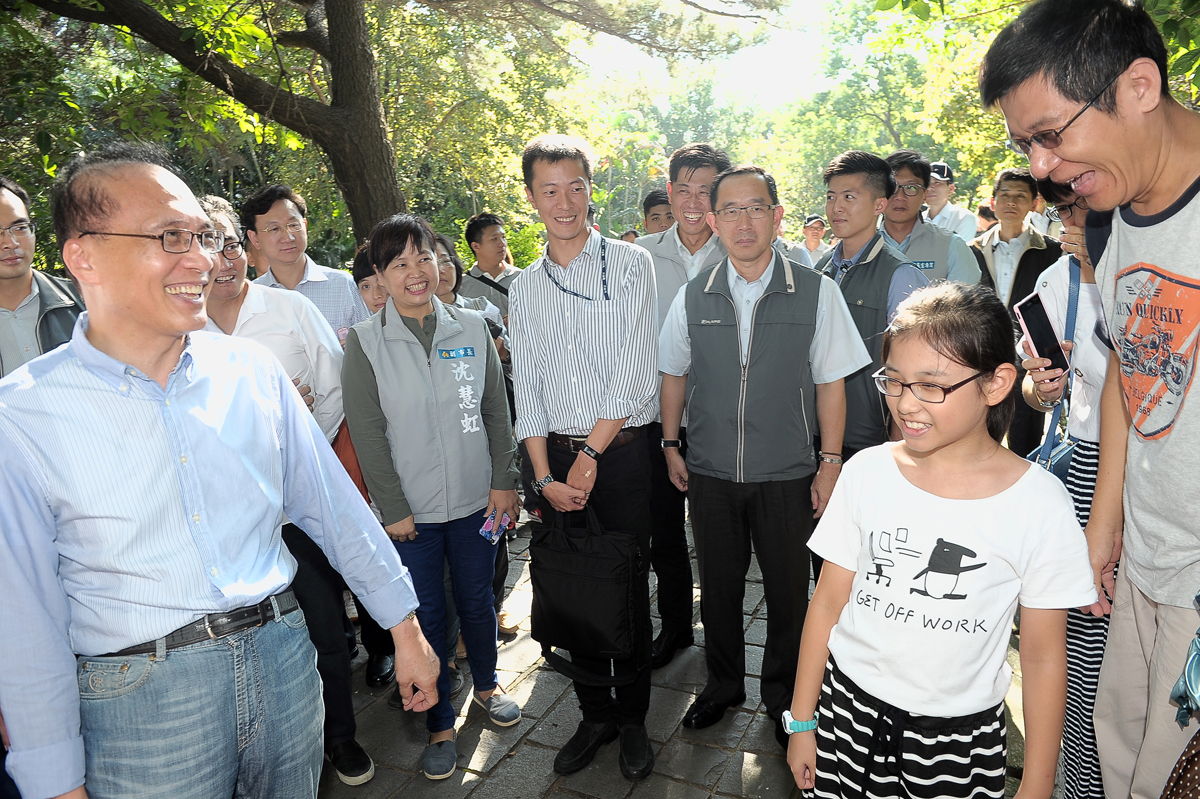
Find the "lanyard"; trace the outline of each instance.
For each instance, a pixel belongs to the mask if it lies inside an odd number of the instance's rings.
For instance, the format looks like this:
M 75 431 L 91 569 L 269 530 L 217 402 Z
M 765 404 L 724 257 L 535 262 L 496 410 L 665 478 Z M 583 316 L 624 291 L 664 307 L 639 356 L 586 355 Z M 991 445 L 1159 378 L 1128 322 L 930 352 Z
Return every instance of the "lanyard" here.
M 607 281 L 606 246 L 606 241 L 602 236 L 600 244 L 601 279 L 603 292 L 605 301 L 610 300 Z M 564 293 L 590 302 L 595 301 L 590 298 L 567 288 L 562 285 L 553 274 L 552 270 L 548 264 L 544 271 L 558 289 Z

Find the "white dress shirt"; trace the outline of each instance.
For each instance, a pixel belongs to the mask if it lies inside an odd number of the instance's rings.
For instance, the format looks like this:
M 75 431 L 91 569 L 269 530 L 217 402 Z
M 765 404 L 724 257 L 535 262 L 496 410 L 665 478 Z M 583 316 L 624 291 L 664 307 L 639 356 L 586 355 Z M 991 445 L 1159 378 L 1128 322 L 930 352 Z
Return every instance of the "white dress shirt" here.
M 993 246 L 993 254 L 995 269 L 996 289 L 1000 299 L 1004 304 L 1008 305 L 1017 268 L 1022 254 L 1029 244 L 1030 238 L 1030 228 L 1026 227 L 1021 235 L 1006 242 L 998 238 Z
M 926 211 L 925 218 L 929 221 L 954 233 L 968 243 L 976 237 L 977 224 L 975 215 L 967 209 L 947 203 L 937 215 L 932 217 Z

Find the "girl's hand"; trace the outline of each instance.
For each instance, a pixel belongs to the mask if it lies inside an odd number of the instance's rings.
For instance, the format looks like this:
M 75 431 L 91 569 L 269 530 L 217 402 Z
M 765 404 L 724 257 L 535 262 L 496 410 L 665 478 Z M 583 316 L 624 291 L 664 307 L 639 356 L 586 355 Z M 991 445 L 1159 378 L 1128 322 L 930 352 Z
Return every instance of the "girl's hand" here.
M 787 754 L 787 761 L 798 787 L 802 790 L 812 790 L 815 784 L 816 744 L 815 731 L 793 733 L 789 739 Z
M 1022 361 L 1022 368 L 1026 370 L 1033 381 L 1038 394 L 1048 402 L 1056 402 L 1061 398 L 1065 388 L 1066 381 L 1062 379 L 1064 372 L 1060 369 L 1047 369 L 1051 362 L 1049 359 L 1031 357 L 1029 341 L 1023 341 L 1022 347 L 1028 358 Z M 1073 348 L 1073 343 L 1069 341 L 1062 341 L 1061 346 L 1068 355 Z

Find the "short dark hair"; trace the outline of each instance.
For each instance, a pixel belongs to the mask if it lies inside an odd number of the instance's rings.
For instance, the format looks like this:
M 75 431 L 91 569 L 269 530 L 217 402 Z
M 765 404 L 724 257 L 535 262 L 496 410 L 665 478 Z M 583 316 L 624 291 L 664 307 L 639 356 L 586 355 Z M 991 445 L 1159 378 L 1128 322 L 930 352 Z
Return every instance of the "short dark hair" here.
M 985 203 L 981 203 L 977 209 L 977 216 L 988 221 L 993 222 L 998 221 L 993 208 Z
M 1043 75 L 1065 99 L 1085 104 L 1137 59 L 1145 57 L 1154 61 L 1160 73 L 1162 95 L 1169 96 L 1167 52 L 1159 30 L 1140 2 L 1125 0 L 1039 0 L 1025 8 L 1019 16 L 995 37 L 980 66 L 978 82 L 983 105 L 991 108 L 1009 93 L 1036 76 Z M 1111 115 L 1116 111 L 1116 88 L 1110 86 L 1095 104 L 1097 108 Z
M 1006 168 L 999 173 L 995 180 L 992 193 L 994 197 L 1000 189 L 1002 183 L 1007 181 L 1014 182 L 1024 182 L 1029 188 L 1033 198 L 1035 199 L 1039 196 L 1037 180 L 1032 175 L 1029 169 L 1022 168 Z
M 951 282 L 945 282 L 917 290 L 899 305 L 892 323 L 885 332 L 882 344 L 882 360 L 887 361 L 891 345 L 899 339 L 916 336 L 941 355 L 987 377 L 1004 363 L 1014 364 L 1016 354 L 1013 341 L 1012 322 L 1008 312 L 996 293 L 989 287 Z M 987 427 L 990 436 L 999 443 L 1009 429 L 1015 409 L 1014 397 L 1011 393 L 987 412 Z
M 440 244 L 446 249 L 449 254 L 456 271 L 456 277 L 453 289 L 454 293 L 457 294 L 462 284 L 464 272 L 464 264 L 457 252 L 453 240 L 449 237 L 443 234 L 435 234 L 436 243 Z
M 371 263 L 369 251 L 370 244 L 369 240 L 363 243 L 356 251 L 352 263 L 351 271 L 353 279 L 357 285 L 367 278 L 375 276 L 376 272 Z
M 587 143 L 577 137 L 560 134 L 543 134 L 531 140 L 525 147 L 522 154 L 522 166 L 524 185 L 532 191 L 533 170 L 536 162 L 541 161 L 553 164 L 566 160 L 575 160 L 582 166 L 585 177 L 590 184 L 592 180 L 592 171 L 590 150 Z
M 621 233 L 619 238 L 623 238 L 631 234 L 636 238 L 639 234 L 638 230 L 631 228 L 626 230 Z
M 876 198 L 890 198 L 895 192 L 896 186 L 891 168 L 885 160 L 874 154 L 859 150 L 851 150 L 836 156 L 829 164 L 823 174 L 823 181 L 827 187 L 832 178 L 840 176 L 863 175 L 866 179 L 866 184 L 873 192 Z
M 669 159 L 669 181 L 673 183 L 678 180 L 681 173 L 709 167 L 715 169 L 717 173 L 722 173 L 732 168 L 732 161 L 726 152 L 708 143 L 689 143 L 674 151 Z
M 652 208 L 659 206 L 670 204 L 669 196 L 666 190 L 661 188 L 657 188 L 650 191 L 645 197 L 642 202 L 643 217 L 648 216 Z
M 236 238 L 239 242 L 243 237 L 243 229 L 238 216 L 230 202 L 225 198 L 213 195 L 206 195 L 197 199 L 204 211 L 215 224 L 214 216 L 218 215 L 227 217 L 234 229 Z
M 244 201 L 241 207 L 241 221 L 244 229 L 257 231 L 256 224 L 257 216 L 266 214 L 275 203 L 282 200 L 290 200 L 297 208 L 302 218 L 307 218 L 307 204 L 303 197 L 286 184 L 272 184 L 260 188 Z
M 710 195 L 711 207 L 716 211 L 718 193 L 720 185 L 726 178 L 745 175 L 753 175 L 762 177 L 767 186 L 771 204 L 778 205 L 779 201 L 776 182 L 774 178 L 762 168 L 754 165 L 744 165 L 733 168 L 729 168 L 719 173 L 713 181 L 710 188 Z
M 60 251 L 68 240 L 87 230 L 102 227 L 101 223 L 119 208 L 119 201 L 87 177 L 93 173 L 100 172 L 111 174 L 123 167 L 133 165 L 150 165 L 160 167 L 183 179 L 175 164 L 163 149 L 155 145 L 125 142 L 118 142 L 75 157 L 59 173 L 51 190 L 50 201 L 53 224 Z
M 436 254 L 435 234 L 427 221 L 420 216 L 403 213 L 394 215 L 378 223 L 369 234 L 369 255 L 371 264 L 378 273 L 384 271 L 393 259 L 412 246 L 430 251 Z
M 465 226 L 464 237 L 468 244 L 477 243 L 481 241 L 484 230 L 493 226 L 504 227 L 504 221 L 496 214 L 489 212 L 482 212 L 471 217 Z
M 1074 195 L 1074 190 L 1067 184 L 1057 183 L 1047 178 L 1037 180 L 1037 188 L 1040 194 L 1048 204 L 1055 205 Z
M 932 174 L 930 161 L 915 149 L 898 149 L 890 154 L 885 160 L 893 172 L 893 178 L 899 170 L 906 168 L 916 177 L 921 180 L 925 189 L 929 188 Z
M 30 208 L 30 197 L 25 189 L 15 182 L 3 175 L 0 175 L 0 190 L 7 190 L 16 196 L 24 205 L 28 215 Z

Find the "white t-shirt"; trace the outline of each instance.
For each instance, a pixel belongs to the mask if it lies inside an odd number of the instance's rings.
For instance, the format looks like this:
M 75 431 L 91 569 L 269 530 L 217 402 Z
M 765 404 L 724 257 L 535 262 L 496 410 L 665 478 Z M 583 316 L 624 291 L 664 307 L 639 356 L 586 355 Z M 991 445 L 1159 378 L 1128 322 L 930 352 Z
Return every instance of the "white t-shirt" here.
M 1097 334 L 1097 323 L 1102 315 L 1099 289 L 1096 284 L 1081 283 L 1074 336 L 1075 346 L 1070 354 L 1071 367 L 1074 374 L 1069 403 L 1068 433 L 1077 438 L 1091 442 L 1098 442 L 1100 433 L 1100 399 L 1109 363 L 1109 349 Z M 1068 336 L 1065 328 L 1069 290 L 1070 273 L 1068 257 L 1065 255 L 1038 277 L 1036 293 L 1040 296 L 1055 331 L 1062 336 Z M 1025 336 L 1018 343 L 1018 354 L 1021 360 L 1028 358 L 1022 346 Z
M 1017 601 L 1027 608 L 1052 609 L 1087 606 L 1096 600 L 1085 539 L 1064 485 L 1043 469 L 1032 467 L 1011 487 L 987 499 L 959 500 L 937 497 L 912 485 L 897 467 L 891 443 L 865 450 L 847 462 L 809 544 L 812 552 L 855 574 L 850 597 L 830 635 L 829 648 L 840 669 L 863 690 L 896 707 L 922 715 L 953 717 L 981 712 L 1004 700 L 1012 672 L 1005 659 Z

